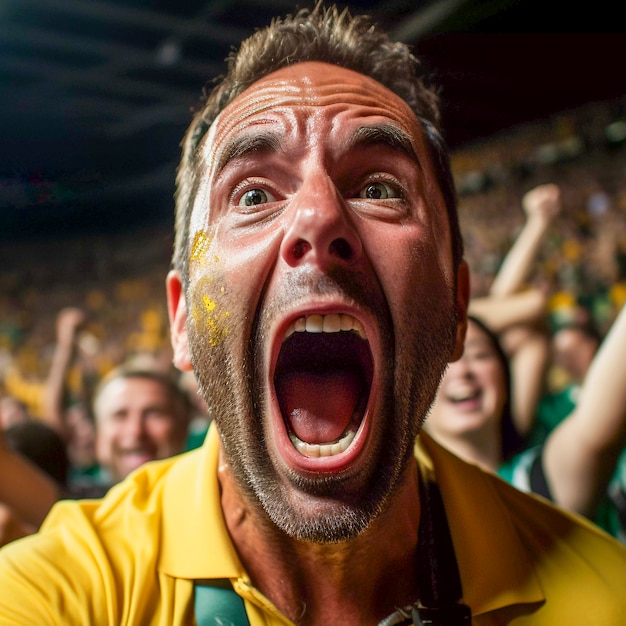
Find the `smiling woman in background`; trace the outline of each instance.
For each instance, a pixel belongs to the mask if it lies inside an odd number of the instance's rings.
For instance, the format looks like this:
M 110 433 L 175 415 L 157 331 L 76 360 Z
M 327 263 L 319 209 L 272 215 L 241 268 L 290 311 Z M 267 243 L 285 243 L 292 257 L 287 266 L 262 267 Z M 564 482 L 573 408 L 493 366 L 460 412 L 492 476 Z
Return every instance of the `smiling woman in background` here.
M 607 495 L 625 487 L 620 482 L 618 462 L 626 444 L 626 370 L 623 366 L 623 349 L 626 344 L 626 306 L 619 314 L 592 362 L 574 409 L 547 437 L 542 444 L 514 454 L 520 448 L 521 438 L 516 435 L 511 409 L 512 390 L 508 361 L 495 334 L 477 318 L 470 318 L 463 357 L 448 366 L 424 429 L 446 447 L 461 457 L 503 477 L 521 489 L 538 493 L 566 508 L 584 515 L 624 542 L 626 530 L 619 522 L 616 503 Z

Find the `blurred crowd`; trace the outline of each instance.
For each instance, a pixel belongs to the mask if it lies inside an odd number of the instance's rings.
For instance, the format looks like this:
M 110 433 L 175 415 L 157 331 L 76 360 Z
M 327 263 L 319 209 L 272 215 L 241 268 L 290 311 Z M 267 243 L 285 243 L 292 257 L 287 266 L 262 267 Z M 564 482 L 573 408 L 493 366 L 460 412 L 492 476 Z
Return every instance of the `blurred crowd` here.
M 468 258 L 472 271 L 474 295 L 485 295 L 504 257 L 523 226 L 525 217 L 521 207 L 521 198 L 526 191 L 542 183 L 556 183 L 561 189 L 563 210 L 557 218 L 536 260 L 533 281 L 542 285 L 551 297 L 551 314 L 557 323 L 580 303 L 590 312 L 603 331 L 607 330 L 624 297 L 626 270 L 626 170 L 624 102 L 612 102 L 562 114 L 553 119 L 511 131 L 508 135 L 456 154 L 453 163 L 460 195 L 460 214 Z

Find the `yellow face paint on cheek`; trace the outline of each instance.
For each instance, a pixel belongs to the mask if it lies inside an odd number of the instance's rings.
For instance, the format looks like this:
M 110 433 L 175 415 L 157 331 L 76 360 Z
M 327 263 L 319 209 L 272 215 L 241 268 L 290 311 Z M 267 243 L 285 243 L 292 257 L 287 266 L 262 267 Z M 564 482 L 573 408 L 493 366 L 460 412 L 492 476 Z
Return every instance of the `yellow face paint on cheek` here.
M 225 293 L 224 287 L 221 287 L 217 296 L 212 293 L 206 293 L 214 291 L 214 279 L 208 278 L 202 280 L 203 285 L 194 288 L 194 296 L 192 300 L 191 314 L 196 331 L 199 335 L 208 335 L 208 339 L 207 344 L 212 347 L 219 346 L 231 332 L 230 323 L 230 312 L 221 306 L 218 298 Z
M 213 235 L 208 233 L 205 231 L 198 231 L 195 235 L 192 243 L 190 257 L 190 262 L 193 263 L 198 262 L 206 258 L 209 249 L 213 239 Z
M 202 230 L 196 233 L 193 240 L 190 253 L 190 275 L 197 276 L 205 272 L 204 276 L 199 277 L 192 287 L 191 314 L 196 331 L 200 335 L 208 335 L 208 345 L 214 347 L 219 346 L 230 333 L 230 312 L 224 308 L 220 301 L 225 293 L 225 289 L 222 285 L 218 290 L 216 284 L 219 273 L 220 258 L 216 255 L 210 257 L 210 250 L 213 239 L 213 234 Z
M 214 239 L 214 232 L 198 231 L 195 235 L 191 246 L 189 259 L 190 273 L 201 270 L 211 264 L 217 265 L 220 261 L 220 257 L 216 254 L 211 258 L 209 254 L 212 243 Z

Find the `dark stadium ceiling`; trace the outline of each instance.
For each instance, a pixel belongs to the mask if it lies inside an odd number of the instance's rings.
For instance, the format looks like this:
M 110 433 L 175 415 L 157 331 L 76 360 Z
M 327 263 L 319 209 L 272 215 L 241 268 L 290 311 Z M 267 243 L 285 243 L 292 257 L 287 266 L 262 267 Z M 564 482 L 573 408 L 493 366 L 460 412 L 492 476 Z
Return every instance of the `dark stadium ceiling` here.
M 0 0 L 0 238 L 51 237 L 60 232 L 74 233 L 128 229 L 140 224 L 171 222 L 173 182 L 181 137 L 204 84 L 224 70 L 224 59 L 232 47 L 275 15 L 294 11 L 295 3 L 285 0 Z M 580 4 L 530 0 L 372 0 L 348 4 L 354 12 L 370 12 L 398 39 L 409 42 L 442 86 L 444 125 L 448 142 L 453 149 L 490 136 L 506 128 L 590 102 L 615 98 L 626 93 L 626 76 L 623 69 L 626 35 L 610 31 L 621 22 L 616 3 L 605 1 Z

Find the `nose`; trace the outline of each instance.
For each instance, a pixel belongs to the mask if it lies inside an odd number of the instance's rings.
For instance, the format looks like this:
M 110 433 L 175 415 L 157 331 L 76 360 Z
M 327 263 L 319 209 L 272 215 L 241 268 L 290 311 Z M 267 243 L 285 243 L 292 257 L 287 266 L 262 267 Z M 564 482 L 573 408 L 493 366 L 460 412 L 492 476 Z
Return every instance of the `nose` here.
M 313 174 L 302 186 L 292 200 L 288 212 L 290 218 L 281 247 L 281 256 L 287 264 L 293 267 L 303 263 L 315 264 L 322 270 L 327 270 L 336 265 L 349 265 L 361 258 L 363 249 L 360 237 L 349 214 L 350 210 L 337 188 L 327 174 Z
M 145 437 L 146 431 L 146 425 L 144 415 L 140 412 L 132 412 L 127 418 L 125 422 L 125 433 L 127 438 L 134 441 L 140 441 Z
M 471 361 L 465 353 L 457 360 L 448 364 L 448 376 L 467 379 L 472 378 L 474 375 Z

